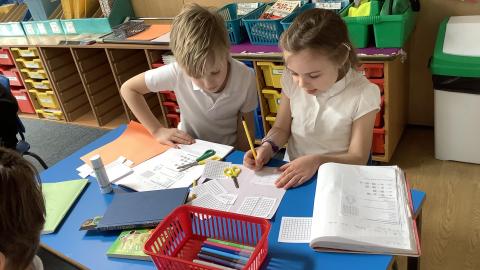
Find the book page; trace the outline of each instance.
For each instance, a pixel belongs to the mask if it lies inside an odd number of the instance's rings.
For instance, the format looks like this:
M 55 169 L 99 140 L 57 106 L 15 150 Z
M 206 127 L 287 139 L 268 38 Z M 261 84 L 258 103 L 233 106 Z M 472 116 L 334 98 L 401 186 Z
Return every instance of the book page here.
M 328 163 L 320 167 L 318 174 L 317 186 L 314 205 L 312 233 L 312 244 L 321 246 L 321 237 L 328 237 L 330 244 L 335 245 L 335 236 L 339 239 L 334 248 L 347 249 L 353 245 L 376 248 L 382 247 L 386 250 L 411 250 L 411 230 L 408 224 L 405 208 L 404 192 L 401 191 L 402 183 L 397 176 L 397 166 L 362 166 Z
M 204 152 L 210 149 L 211 149 L 215 150 L 216 154 L 217 155 L 221 157 L 222 159 L 228 155 L 234 148 L 232 146 L 215 143 L 202 140 L 196 139 L 194 144 L 188 145 L 179 145 L 180 149 L 193 155 L 197 157 L 201 156 Z
M 188 187 L 192 182 L 200 177 L 203 171 L 204 165 L 197 165 L 180 172 L 177 170 L 177 166 L 193 161 L 195 156 L 178 149 L 170 148 L 166 152 L 140 164 L 133 168 L 133 173 L 117 181 L 116 184 L 130 188 L 137 191 L 145 191 L 165 189 L 169 188 Z

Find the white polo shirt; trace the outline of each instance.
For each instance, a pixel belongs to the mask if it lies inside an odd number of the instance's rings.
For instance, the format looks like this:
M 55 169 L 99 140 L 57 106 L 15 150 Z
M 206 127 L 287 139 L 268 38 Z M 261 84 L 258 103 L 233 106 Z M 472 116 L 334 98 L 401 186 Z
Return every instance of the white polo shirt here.
M 195 138 L 228 145 L 235 145 L 237 138 L 237 121 L 240 114 L 250 112 L 256 109 L 258 101 L 255 76 L 253 70 L 249 68 L 242 63 L 229 57 L 230 67 L 230 74 L 224 89 L 220 93 L 216 94 L 209 93 L 197 87 L 177 63 L 170 64 L 151 70 L 145 72 L 145 81 L 147 86 L 151 92 L 157 92 L 163 90 L 172 90 L 175 92 L 180 111 L 181 121 L 178 128 L 186 132 Z
M 330 89 L 315 96 L 307 93 L 303 90 L 294 82 L 290 72 L 284 72 L 282 79 L 282 91 L 290 100 L 290 104 L 292 120 L 291 129 L 291 135 L 288 142 L 287 152 L 291 161 L 301 156 L 311 154 L 323 154 L 343 152 L 348 151 L 350 143 L 352 125 L 355 120 L 368 113 L 380 109 L 380 92 L 377 86 L 369 81 L 360 73 L 352 69 L 346 75 L 346 76 L 334 84 Z

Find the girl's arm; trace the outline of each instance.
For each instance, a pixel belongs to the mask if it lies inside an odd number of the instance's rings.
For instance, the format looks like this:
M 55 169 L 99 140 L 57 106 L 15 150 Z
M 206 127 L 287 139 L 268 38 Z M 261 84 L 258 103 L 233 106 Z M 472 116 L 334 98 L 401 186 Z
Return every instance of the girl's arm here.
M 266 142 L 266 139 L 270 141 L 278 147 L 282 147 L 288 140 L 290 136 L 291 132 L 291 125 L 292 117 L 291 119 L 290 100 L 286 95 L 282 95 L 279 108 L 277 112 L 276 120 L 273 126 L 267 134 L 264 139 L 264 143 L 256 148 L 257 156 L 255 160 L 251 151 L 247 152 L 244 157 L 244 165 L 251 169 L 258 170 L 262 168 L 264 164 L 268 163 L 272 157 L 274 153 L 271 143 Z
M 193 139 L 186 133 L 177 129 L 169 129 L 164 127 L 153 114 L 148 105 L 144 97 L 144 95 L 150 92 L 145 82 L 145 73 L 141 73 L 126 81 L 122 86 L 120 91 L 123 98 L 136 117 L 155 138 L 161 143 L 173 146 L 177 143 L 188 144 L 193 143 Z
M 309 180 L 323 163 L 332 162 L 351 164 L 365 165 L 369 158 L 372 139 L 372 133 L 376 112 L 376 110 L 368 113 L 353 122 L 349 150 L 344 153 L 321 155 L 308 155 L 300 157 L 280 167 L 283 172 L 276 184 L 277 187 L 282 187 L 286 189 L 298 186 Z

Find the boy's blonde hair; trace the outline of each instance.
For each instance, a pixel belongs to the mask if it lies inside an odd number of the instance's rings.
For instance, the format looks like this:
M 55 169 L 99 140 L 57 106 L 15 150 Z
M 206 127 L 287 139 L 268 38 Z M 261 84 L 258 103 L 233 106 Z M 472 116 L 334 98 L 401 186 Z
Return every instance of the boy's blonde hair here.
M 175 17 L 173 21 L 170 39 L 170 45 L 177 62 L 186 72 L 190 76 L 197 78 L 204 76 L 207 59 L 218 60 L 226 58 L 229 52 L 229 43 L 224 20 L 216 11 L 207 9 L 196 4 L 189 4 L 184 7 L 178 16 Z

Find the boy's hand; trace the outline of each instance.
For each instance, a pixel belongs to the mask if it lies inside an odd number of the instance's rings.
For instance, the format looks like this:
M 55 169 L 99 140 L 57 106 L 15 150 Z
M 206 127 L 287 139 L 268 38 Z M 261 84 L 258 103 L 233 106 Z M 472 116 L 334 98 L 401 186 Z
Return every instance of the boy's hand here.
M 256 171 L 260 170 L 263 166 L 265 164 L 270 160 L 273 155 L 273 151 L 269 145 L 264 144 L 256 148 L 257 159 L 254 159 L 253 154 L 251 150 L 248 151 L 244 156 L 243 164 L 248 168 Z
M 287 189 L 292 187 L 296 187 L 301 185 L 310 179 L 315 173 L 318 169 L 321 164 L 321 162 L 318 156 L 312 155 L 307 155 L 298 158 L 280 167 L 279 169 L 282 173 L 275 183 L 277 188 L 282 188 Z
M 157 141 L 162 144 L 168 145 L 173 147 L 177 147 L 176 144 L 191 144 L 195 142 L 193 138 L 185 132 L 180 130 L 176 128 L 167 128 L 164 127 L 157 129 L 153 134 Z

